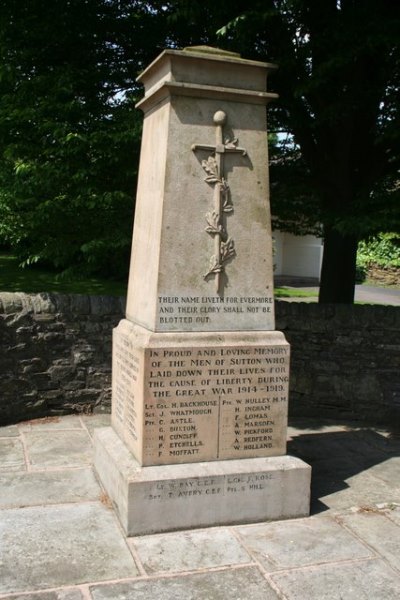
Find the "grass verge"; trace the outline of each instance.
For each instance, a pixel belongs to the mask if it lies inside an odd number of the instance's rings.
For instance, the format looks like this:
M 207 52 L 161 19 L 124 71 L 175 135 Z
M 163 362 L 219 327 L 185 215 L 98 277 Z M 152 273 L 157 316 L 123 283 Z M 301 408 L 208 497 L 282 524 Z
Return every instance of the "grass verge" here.
M 126 283 L 100 279 L 95 277 L 69 281 L 63 279 L 58 275 L 52 271 L 37 267 L 27 268 L 20 268 L 18 265 L 18 260 L 14 255 L 3 252 L 0 255 L 0 291 L 32 293 L 51 292 L 70 294 L 102 295 L 123 296 L 126 294 Z
M 275 298 L 309 298 L 318 296 L 318 291 L 307 291 L 295 288 L 280 287 L 276 287 L 274 291 Z

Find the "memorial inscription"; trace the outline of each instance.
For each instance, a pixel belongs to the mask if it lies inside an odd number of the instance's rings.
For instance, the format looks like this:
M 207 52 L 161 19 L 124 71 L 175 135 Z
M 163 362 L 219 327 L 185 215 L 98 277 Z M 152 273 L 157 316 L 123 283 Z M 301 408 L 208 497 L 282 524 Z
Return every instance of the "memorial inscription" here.
M 263 473 L 259 473 L 230 475 L 223 479 L 219 477 L 215 477 L 187 479 L 177 482 L 173 480 L 165 480 L 156 484 L 154 489 L 146 495 L 146 499 L 150 501 L 160 500 L 183 499 L 190 499 L 197 496 L 211 496 L 220 495 L 225 496 L 236 495 L 245 492 L 262 492 L 267 489 L 268 484 L 276 477 L 274 473 Z
M 159 316 L 159 325 L 169 325 L 178 324 L 190 326 L 201 324 L 211 324 L 215 321 L 219 322 L 221 315 L 226 316 L 234 317 L 241 314 L 248 314 L 257 315 L 261 318 L 273 314 L 274 301 L 272 291 L 270 295 L 266 295 L 258 297 L 248 296 L 221 296 L 217 295 L 203 296 L 158 296 Z
M 125 440 L 144 465 L 176 463 L 284 454 L 287 412 L 289 350 L 287 345 L 250 346 L 181 347 L 157 349 L 146 348 L 135 352 L 127 348 L 128 341 L 123 336 L 116 344 L 115 360 L 119 383 L 115 387 L 113 404 L 115 426 L 124 431 Z M 140 353 L 143 355 L 144 370 L 139 378 Z M 142 446 L 138 448 L 138 439 L 142 439 Z
M 140 374 L 143 368 L 143 363 L 141 355 L 128 336 L 117 335 L 115 332 L 113 343 L 114 347 L 113 362 L 113 382 L 112 405 L 112 417 L 114 426 L 121 435 L 128 434 L 131 441 L 131 448 L 135 453 L 140 451 L 139 443 L 141 414 L 143 414 L 143 409 L 141 401 L 141 378 Z

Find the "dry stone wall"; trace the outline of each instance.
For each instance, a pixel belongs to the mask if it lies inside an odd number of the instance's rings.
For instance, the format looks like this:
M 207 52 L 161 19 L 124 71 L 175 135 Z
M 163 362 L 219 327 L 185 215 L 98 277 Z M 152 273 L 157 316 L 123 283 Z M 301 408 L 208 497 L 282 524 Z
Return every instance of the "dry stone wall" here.
M 323 305 L 282 301 L 277 303 L 277 328 L 283 331 L 292 348 L 289 412 L 293 416 L 318 416 L 326 418 L 343 418 L 387 424 L 400 427 L 400 308 L 393 306 L 371 305 Z
M 112 330 L 120 320 L 124 310 L 124 298 L 46 294 L 31 295 L 19 293 L 0 293 L 0 424 L 4 425 L 27 419 L 77 412 L 109 411 L 111 402 L 111 378 Z
M 125 300 L 121 298 L 44 294 L 0 293 L 0 426 L 26 419 L 77 412 L 109 412 L 111 397 L 111 342 L 112 330 L 124 316 Z M 289 413 L 294 416 L 349 419 L 400 425 L 400 309 L 395 307 L 358 305 L 323 305 L 277 301 L 276 306 L 276 329 L 283 331 L 292 347 Z

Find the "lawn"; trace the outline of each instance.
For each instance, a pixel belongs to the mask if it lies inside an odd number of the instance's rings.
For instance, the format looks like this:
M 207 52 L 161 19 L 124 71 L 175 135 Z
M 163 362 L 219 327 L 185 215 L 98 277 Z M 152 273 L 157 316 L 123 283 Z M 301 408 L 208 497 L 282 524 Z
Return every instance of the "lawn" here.
M 275 287 L 274 292 L 275 297 L 279 299 L 280 298 L 310 298 L 318 296 L 318 292 L 316 287 L 316 291 L 312 291 L 308 290 L 308 291 L 295 288 L 281 287 Z
M 33 293 L 48 292 L 96 295 L 105 295 L 122 296 L 126 295 L 126 283 L 100 279 L 94 277 L 69 281 L 59 277 L 56 273 L 39 267 L 21 268 L 18 265 L 18 260 L 14 255 L 3 252 L 0 255 L 0 291 Z

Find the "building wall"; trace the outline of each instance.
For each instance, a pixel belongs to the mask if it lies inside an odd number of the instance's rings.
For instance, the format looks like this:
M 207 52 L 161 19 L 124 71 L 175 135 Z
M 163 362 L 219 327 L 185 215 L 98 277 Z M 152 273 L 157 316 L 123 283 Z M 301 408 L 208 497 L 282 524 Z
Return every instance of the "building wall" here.
M 0 293 L 0 426 L 32 418 L 65 414 L 73 412 L 109 411 L 111 395 L 111 367 L 112 331 L 124 314 L 124 299 L 108 297 L 70 296 L 46 294 L 34 295 Z M 278 301 L 276 305 L 277 329 L 284 332 L 292 348 L 290 388 L 290 415 L 356 420 L 400 425 L 400 311 L 398 307 L 358 305 L 325 305 Z
M 280 276 L 280 275 L 298 277 L 314 278 L 319 279 L 321 269 L 323 250 L 323 244 L 321 239 L 311 235 L 298 236 L 285 232 L 273 231 L 274 247 L 274 263 L 275 267 L 274 274 Z

